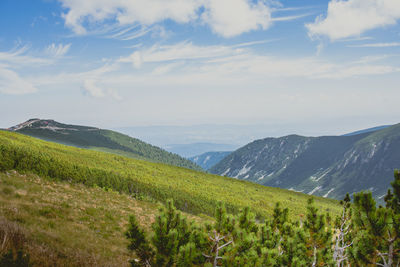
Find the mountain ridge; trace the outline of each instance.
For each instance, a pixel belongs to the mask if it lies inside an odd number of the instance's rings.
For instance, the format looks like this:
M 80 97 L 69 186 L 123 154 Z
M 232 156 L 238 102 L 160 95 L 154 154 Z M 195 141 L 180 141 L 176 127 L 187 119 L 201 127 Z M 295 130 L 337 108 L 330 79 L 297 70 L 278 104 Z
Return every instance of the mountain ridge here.
M 136 138 L 113 131 L 90 126 L 64 124 L 51 119 L 43 119 L 35 118 L 6 129 L 9 131 L 16 132 L 41 139 L 66 145 L 95 150 L 116 154 L 139 159 L 162 163 L 198 170 L 202 170 L 200 166 L 176 154 L 166 151 L 163 149 L 144 142 Z
M 365 129 L 352 132 L 345 134 L 342 136 L 347 136 L 356 135 L 364 133 L 368 133 L 373 132 L 384 129 L 388 127 L 394 126 L 392 125 L 381 125 L 383 126 L 378 126 L 370 128 Z
M 248 144 L 229 155 L 213 167 L 209 172 L 255 182 L 265 185 L 289 189 L 309 194 L 342 199 L 347 192 L 351 193 L 369 189 L 377 199 L 385 194 L 390 185 L 394 169 L 400 168 L 400 152 L 396 148 L 400 147 L 400 123 L 375 131 L 365 132 L 360 134 L 345 136 L 333 136 L 307 137 L 296 135 L 292 135 L 276 138 L 266 138 L 257 140 Z

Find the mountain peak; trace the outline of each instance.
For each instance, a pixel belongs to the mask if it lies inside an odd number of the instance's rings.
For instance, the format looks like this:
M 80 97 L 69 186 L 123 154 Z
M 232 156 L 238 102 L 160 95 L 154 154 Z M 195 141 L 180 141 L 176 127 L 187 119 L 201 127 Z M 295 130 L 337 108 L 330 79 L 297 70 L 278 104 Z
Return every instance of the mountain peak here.
M 83 129 L 89 130 L 93 130 L 98 129 L 100 128 L 93 127 L 70 125 L 60 123 L 52 119 L 46 119 L 34 118 L 27 120 L 27 121 L 12 127 L 8 128 L 9 131 L 18 131 L 26 129 L 45 129 L 53 131 L 70 131 L 85 130 Z
M 42 121 L 38 118 L 34 118 L 30 119 L 22 123 L 16 125 L 9 128 L 7 129 L 10 131 L 16 131 L 27 127 L 31 127 L 33 123 L 40 121 Z

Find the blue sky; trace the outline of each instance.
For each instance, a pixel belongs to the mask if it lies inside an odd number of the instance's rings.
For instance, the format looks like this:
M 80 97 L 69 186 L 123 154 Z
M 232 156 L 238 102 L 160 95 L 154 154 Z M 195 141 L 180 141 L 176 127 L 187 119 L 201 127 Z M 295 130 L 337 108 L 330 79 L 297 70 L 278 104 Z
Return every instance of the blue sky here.
M 287 134 L 289 130 L 304 134 L 336 134 L 367 127 L 400 122 L 400 111 L 398 103 L 400 96 L 400 0 L 298 0 L 294 1 L 250 0 L 57 0 L 1 0 L 0 5 L 0 127 L 7 127 L 34 117 L 51 118 L 64 122 L 91 125 L 108 128 L 128 126 L 220 124 L 255 125 L 272 126 L 274 135 Z

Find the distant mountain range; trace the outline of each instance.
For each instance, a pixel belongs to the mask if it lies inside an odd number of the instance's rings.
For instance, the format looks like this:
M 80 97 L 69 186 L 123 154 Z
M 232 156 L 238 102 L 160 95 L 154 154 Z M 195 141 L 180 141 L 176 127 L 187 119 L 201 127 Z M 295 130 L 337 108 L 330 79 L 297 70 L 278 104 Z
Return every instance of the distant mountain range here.
M 183 157 L 188 158 L 194 157 L 202 154 L 208 152 L 212 152 L 231 151 L 235 150 L 240 147 L 236 145 L 227 144 L 209 143 L 192 143 L 188 144 L 173 144 L 162 147 L 166 150 L 170 152 L 175 153 Z
M 393 178 L 393 170 L 400 167 L 400 123 L 398 125 L 378 127 L 342 136 L 308 137 L 293 135 L 277 138 L 268 138 L 255 141 L 233 152 L 211 168 L 210 172 L 255 182 L 265 185 L 289 189 L 313 195 L 342 199 L 347 192 L 351 193 L 363 190 L 370 190 L 376 199 L 380 200 L 387 191 Z
M 200 155 L 189 158 L 189 160 L 190 160 L 195 163 L 201 167 L 205 170 L 209 170 L 211 168 L 231 153 L 233 152 L 231 151 L 227 151 L 223 152 L 207 152 Z
M 138 159 L 168 164 L 197 170 L 202 170 L 199 166 L 192 162 L 178 155 L 164 150 L 160 148 L 146 143 L 140 140 L 114 131 L 101 129 L 93 127 L 87 126 L 70 125 L 57 122 L 53 120 L 30 119 L 30 120 L 12 127 L 7 130 L 16 132 L 45 140 L 67 145 L 95 150 L 112 153 Z

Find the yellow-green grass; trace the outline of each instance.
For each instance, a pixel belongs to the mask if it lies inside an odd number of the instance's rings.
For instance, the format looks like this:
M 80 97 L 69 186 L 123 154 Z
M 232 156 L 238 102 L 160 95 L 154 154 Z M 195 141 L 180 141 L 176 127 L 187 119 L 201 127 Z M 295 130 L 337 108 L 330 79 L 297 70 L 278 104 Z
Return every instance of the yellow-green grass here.
M 92 188 L 79 184 L 73 184 L 41 178 L 36 175 L 28 174 L 23 175 L 13 171 L 5 173 L 0 173 L 0 216 L 11 222 L 16 222 L 24 231 L 29 244 L 27 249 L 36 265 L 51 264 L 71 266 L 84 264 L 88 266 L 92 264 L 99 266 L 127 266 L 130 255 L 126 247 L 127 241 L 124 236 L 127 226 L 129 215 L 134 214 L 143 228 L 149 232 L 151 224 L 158 212 L 159 204 L 136 200 L 124 194 L 106 191 L 100 188 Z M 44 260 L 38 255 L 41 250 L 45 251 Z M 197 221 L 203 220 L 197 217 L 186 215 L 188 217 Z
M 32 172 L 41 176 L 85 184 L 89 186 L 97 185 L 101 187 L 107 187 L 130 194 L 139 194 L 162 202 L 172 198 L 179 209 L 195 214 L 212 214 L 217 201 L 224 202 L 229 210 L 234 212 L 247 205 L 260 216 L 267 216 L 271 214 L 274 206 L 277 201 L 281 202 L 282 206 L 290 208 L 290 217 L 296 217 L 305 213 L 308 195 L 277 188 L 267 187 L 253 183 L 162 164 L 148 162 L 105 153 L 65 146 L 40 140 L 15 133 L 0 131 L 0 170 L 7 170 L 14 169 L 20 172 Z M 338 202 L 334 200 L 316 197 L 316 203 L 322 211 L 329 211 L 334 215 L 341 211 Z

